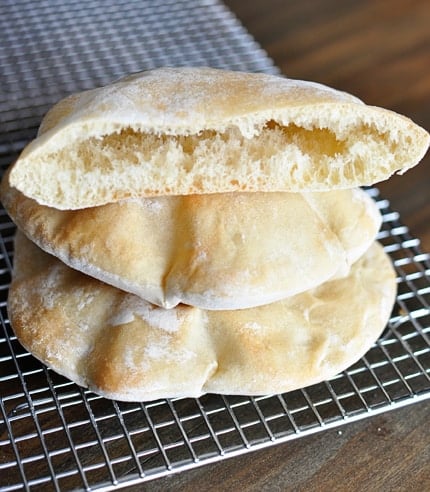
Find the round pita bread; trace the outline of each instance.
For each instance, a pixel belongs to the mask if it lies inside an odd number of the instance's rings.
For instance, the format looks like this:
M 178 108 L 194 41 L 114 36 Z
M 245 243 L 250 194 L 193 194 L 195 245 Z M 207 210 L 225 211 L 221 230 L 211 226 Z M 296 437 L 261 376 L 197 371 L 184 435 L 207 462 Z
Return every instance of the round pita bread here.
M 61 209 L 72 209 L 96 206 L 131 197 L 248 191 L 323 191 L 369 185 L 387 178 L 395 172 L 403 172 L 419 162 L 429 146 L 429 134 L 406 118 L 387 110 L 366 105 L 353 96 L 318 84 L 263 74 L 242 73 L 204 68 L 164 68 L 132 75 L 107 86 L 73 95 L 58 103 L 47 115 L 35 140 L 28 145 L 14 165 L 10 177 L 11 185 L 40 203 Z
M 69 268 L 54 257 L 44 253 L 22 235 L 18 235 L 15 252 L 15 273 L 10 289 L 8 307 L 11 324 L 20 342 L 36 357 L 53 369 L 79 384 L 109 398 L 131 401 L 176 397 L 196 397 L 204 393 L 243 394 L 253 395 L 284 392 L 309 385 L 331 377 L 351 365 L 367 351 L 385 327 L 394 302 L 396 286 L 395 277 L 390 260 L 376 242 L 353 267 L 348 277 L 326 283 L 315 289 L 263 307 L 233 311 L 206 311 L 182 305 L 170 310 L 158 308 L 135 296 L 116 289 Z
M 381 223 L 381 216 L 375 202 L 363 191 L 358 189 L 316 193 L 235 193 L 142 198 L 74 211 L 61 211 L 41 205 L 8 185 L 6 178 L 1 187 L 2 201 L 10 216 L 32 241 L 73 268 L 165 308 L 170 308 L 183 303 L 206 309 L 242 309 L 269 303 L 311 288 L 333 277 L 347 274 L 351 265 L 366 251 L 375 238 Z

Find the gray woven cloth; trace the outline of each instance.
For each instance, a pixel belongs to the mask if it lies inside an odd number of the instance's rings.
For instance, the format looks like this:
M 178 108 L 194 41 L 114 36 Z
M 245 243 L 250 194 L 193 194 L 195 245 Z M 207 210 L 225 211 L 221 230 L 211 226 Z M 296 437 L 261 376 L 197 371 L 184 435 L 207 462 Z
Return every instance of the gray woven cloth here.
M 106 84 L 126 74 L 161 66 L 210 66 L 229 69 L 277 73 L 273 63 L 228 9 L 221 3 L 215 0 L 194 1 L 190 0 L 122 0 L 118 1 L 46 0 L 1 0 L 0 5 L 0 67 L 1 81 L 0 114 L 1 139 L 22 148 L 23 142 L 33 136 L 42 116 L 51 105 L 69 93 Z

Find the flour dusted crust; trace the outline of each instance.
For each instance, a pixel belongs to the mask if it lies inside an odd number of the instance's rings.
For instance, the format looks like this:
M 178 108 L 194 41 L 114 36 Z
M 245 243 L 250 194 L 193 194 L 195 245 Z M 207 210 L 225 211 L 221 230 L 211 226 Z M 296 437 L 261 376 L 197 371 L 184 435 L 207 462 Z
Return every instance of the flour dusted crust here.
M 195 397 L 204 393 L 245 394 L 251 395 L 283 392 L 312 384 L 333 376 L 353 363 L 367 351 L 385 327 L 395 298 L 396 283 L 391 261 L 376 242 L 354 266 L 348 277 L 328 282 L 315 289 L 263 307 L 233 311 L 206 311 L 182 305 L 170 310 L 156 307 L 131 294 L 127 294 L 69 268 L 54 257 L 43 252 L 19 233 L 16 240 L 14 277 L 10 289 L 8 308 L 12 326 L 20 342 L 38 358 L 56 371 L 106 397 L 121 400 L 149 400 L 168 397 Z
M 385 179 L 395 172 L 403 172 L 418 163 L 428 148 L 429 134 L 408 119 L 390 111 L 366 105 L 353 96 L 318 84 L 262 74 L 243 73 L 203 68 L 163 68 L 129 76 L 108 86 L 73 95 L 61 101 L 46 115 L 36 139 L 28 145 L 14 165 L 10 177 L 11 185 L 40 203 L 61 209 L 73 209 L 95 206 L 132 197 L 249 191 L 319 191 L 368 185 Z
M 314 193 L 232 193 L 205 195 L 172 196 L 134 199 L 82 210 L 62 211 L 41 205 L 8 186 L 6 178 L 1 187 L 2 201 L 9 214 L 26 235 L 44 250 L 56 256 L 71 267 L 163 307 L 170 308 L 183 303 L 206 309 L 242 309 L 270 303 L 316 286 L 333 277 L 347 274 L 351 265 L 366 251 L 375 238 L 381 223 L 381 216 L 375 202 L 361 189 Z

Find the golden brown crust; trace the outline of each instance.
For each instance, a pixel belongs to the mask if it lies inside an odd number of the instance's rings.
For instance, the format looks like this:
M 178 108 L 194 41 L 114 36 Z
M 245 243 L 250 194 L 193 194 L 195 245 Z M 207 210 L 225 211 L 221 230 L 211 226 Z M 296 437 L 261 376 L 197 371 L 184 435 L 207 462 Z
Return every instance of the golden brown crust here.
M 74 211 L 61 211 L 41 205 L 8 186 L 7 176 L 1 187 L 1 196 L 5 208 L 21 230 L 42 249 L 58 257 L 68 265 L 100 280 L 137 295 L 153 303 L 167 308 L 183 303 L 207 309 L 241 309 L 269 303 L 311 288 L 335 276 L 346 274 L 350 267 L 373 242 L 380 227 L 381 217 L 375 202 L 361 190 L 347 190 L 317 193 L 241 193 L 145 198 Z
M 365 353 L 382 331 L 389 317 L 395 296 L 396 283 L 391 261 L 376 243 L 354 266 L 348 277 L 323 284 L 317 288 L 267 306 L 239 311 L 205 311 L 181 305 L 171 310 L 164 310 L 68 268 L 55 258 L 44 253 L 20 234 L 16 241 L 15 274 L 11 287 L 8 306 L 11 323 L 18 338 L 27 349 L 52 368 L 76 382 L 110 398 L 125 400 L 144 400 L 181 396 L 197 396 L 206 392 L 233 394 L 255 394 L 283 392 L 318 382 L 343 370 Z

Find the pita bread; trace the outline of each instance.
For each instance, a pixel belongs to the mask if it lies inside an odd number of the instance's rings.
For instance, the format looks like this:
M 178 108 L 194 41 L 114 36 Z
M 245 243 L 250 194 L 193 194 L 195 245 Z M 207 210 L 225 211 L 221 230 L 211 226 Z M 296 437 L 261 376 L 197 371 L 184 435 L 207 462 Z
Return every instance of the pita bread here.
M 174 397 L 196 397 L 207 392 L 250 395 L 284 392 L 315 383 L 330 377 L 350 366 L 367 351 L 385 327 L 394 302 L 396 285 L 392 264 L 380 245 L 375 243 L 353 267 L 348 277 L 326 283 L 317 288 L 273 304 L 251 309 L 232 311 L 206 311 L 182 305 L 170 310 L 158 308 L 135 296 L 121 291 L 71 269 L 54 257 L 46 254 L 20 234 L 16 241 L 14 277 L 10 289 L 8 305 L 10 320 L 17 337 L 25 347 L 48 366 L 79 384 L 109 398 L 132 401 Z
M 2 184 L 2 201 L 10 216 L 32 241 L 70 266 L 109 284 L 142 297 L 152 303 L 167 308 L 183 303 L 206 309 L 237 309 L 266 304 L 311 288 L 335 276 L 347 274 L 351 265 L 366 251 L 375 238 L 381 223 L 381 216 L 375 202 L 360 189 L 315 193 L 235 193 L 160 197 L 135 199 L 82 210 L 62 211 L 41 205 L 12 188 L 4 180 Z
M 14 165 L 10 177 L 10 184 L 42 204 L 61 209 L 73 209 L 96 206 L 132 197 L 251 191 L 323 191 L 369 185 L 387 178 L 395 172 L 403 172 L 419 162 L 429 146 L 429 134 L 408 119 L 390 111 L 366 105 L 351 95 L 314 83 L 287 79 L 270 75 L 233 72 L 206 68 L 164 68 L 129 76 L 108 86 L 73 95 L 58 103 L 47 115 L 35 140 L 28 145 Z

